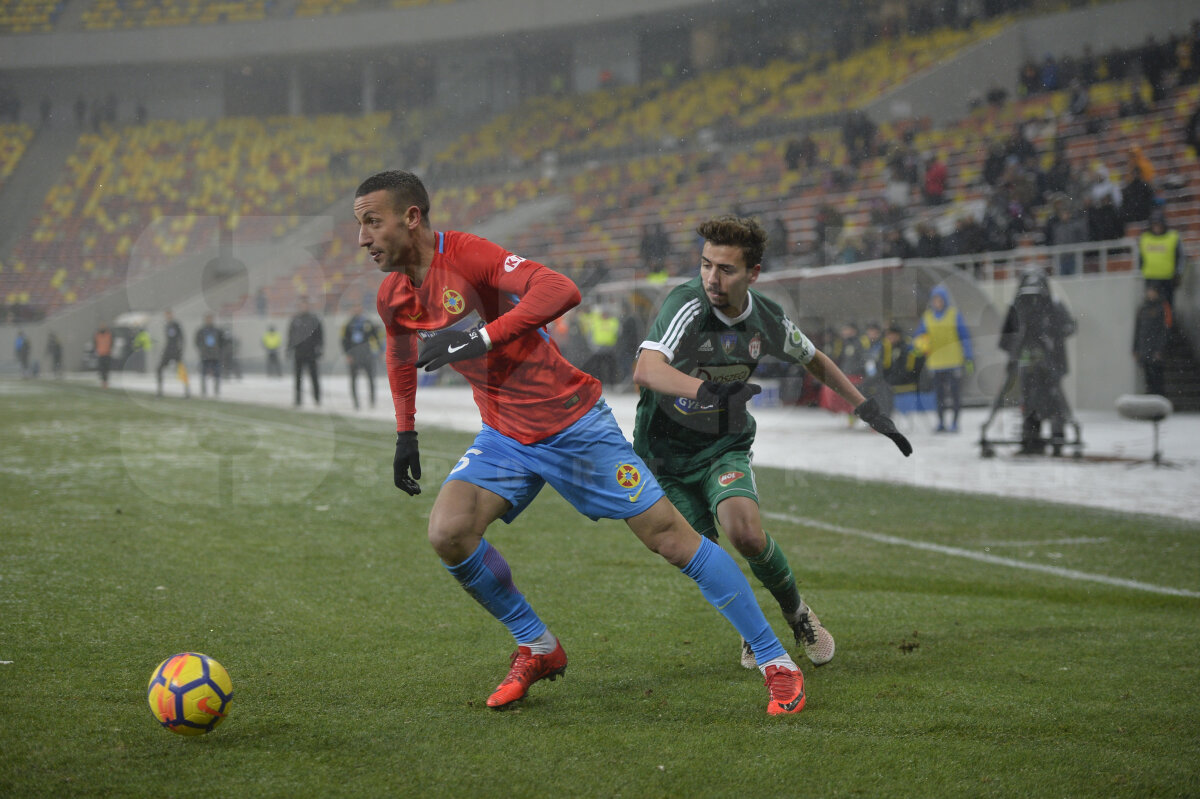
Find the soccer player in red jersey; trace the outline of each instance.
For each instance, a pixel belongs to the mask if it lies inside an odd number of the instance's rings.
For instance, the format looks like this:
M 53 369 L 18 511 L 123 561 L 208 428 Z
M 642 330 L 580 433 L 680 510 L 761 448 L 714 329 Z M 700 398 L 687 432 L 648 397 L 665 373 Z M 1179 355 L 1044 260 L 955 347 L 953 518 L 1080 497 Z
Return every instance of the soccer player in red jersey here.
M 509 673 L 486 702 L 498 710 L 524 697 L 533 682 L 563 674 L 568 661 L 562 646 L 515 586 L 508 563 L 483 536 L 494 520 L 513 521 L 547 482 L 588 518 L 624 519 L 641 542 L 696 581 L 703 596 L 728 619 L 752 648 L 770 694 L 768 714 L 798 713 L 806 703 L 802 674 L 771 629 L 739 567 L 725 551 L 693 530 L 668 500 L 644 462 L 633 451 L 601 396 L 601 384 L 566 361 L 543 327 L 581 301 L 577 287 L 565 276 L 470 233 L 433 230 L 429 220 L 429 198 L 423 183 L 412 173 L 391 170 L 370 177 L 359 186 L 354 202 L 360 245 L 384 275 L 376 304 L 387 332 L 387 370 L 398 423 L 393 482 L 409 495 L 419 494 L 421 473 L 415 421 L 416 370 L 451 366 L 470 382 L 484 428 L 443 482 L 430 514 L 428 539 L 449 572 L 477 602 L 505 626 L 518 642 Z

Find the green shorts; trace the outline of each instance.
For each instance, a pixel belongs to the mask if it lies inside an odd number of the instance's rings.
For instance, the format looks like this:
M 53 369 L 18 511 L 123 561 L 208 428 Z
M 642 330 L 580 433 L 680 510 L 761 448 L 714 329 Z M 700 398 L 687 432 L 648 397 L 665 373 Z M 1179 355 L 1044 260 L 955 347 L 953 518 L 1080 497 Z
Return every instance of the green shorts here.
M 751 452 L 743 450 L 725 452 L 705 469 L 698 469 L 686 474 L 655 474 L 668 498 L 697 532 L 712 539 L 717 539 L 716 507 L 723 500 L 733 496 L 745 496 L 759 503 L 751 462 Z

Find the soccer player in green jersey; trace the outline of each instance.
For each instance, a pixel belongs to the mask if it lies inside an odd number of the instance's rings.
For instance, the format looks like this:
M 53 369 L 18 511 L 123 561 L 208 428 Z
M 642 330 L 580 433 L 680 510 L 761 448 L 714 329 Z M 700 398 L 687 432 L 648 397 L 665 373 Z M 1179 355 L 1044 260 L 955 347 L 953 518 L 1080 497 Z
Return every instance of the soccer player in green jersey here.
M 698 532 L 714 540 L 717 536 L 714 517 L 751 570 L 776 599 L 798 643 L 817 666 L 830 662 L 836 649 L 833 638 L 801 596 L 786 555 L 762 526 L 751 458 L 756 426 L 745 405 L 761 388 L 747 381 L 765 354 L 802 366 L 853 406 L 856 414 L 874 429 L 892 439 L 906 457 L 913 448 L 873 399 L 866 400 L 840 369 L 787 317 L 781 306 L 750 287 L 759 277 L 767 235 L 754 219 L 725 216 L 705 221 L 697 230 L 703 241 L 699 276 L 673 289 L 664 301 L 638 353 L 633 379 L 642 389 L 636 413 L 634 447 L 655 474 L 670 500 Z M 753 653 L 742 643 L 742 664 L 754 669 Z

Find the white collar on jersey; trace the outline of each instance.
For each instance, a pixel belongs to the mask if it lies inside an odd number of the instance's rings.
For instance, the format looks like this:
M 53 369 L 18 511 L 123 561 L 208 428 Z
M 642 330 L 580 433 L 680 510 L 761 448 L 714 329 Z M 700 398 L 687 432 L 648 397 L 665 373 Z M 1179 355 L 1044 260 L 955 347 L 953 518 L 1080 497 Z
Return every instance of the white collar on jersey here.
M 748 292 L 746 309 L 739 315 L 735 318 L 731 318 L 714 306 L 710 306 L 718 319 L 727 326 L 732 326 L 746 319 L 752 312 L 754 303 L 753 294 Z

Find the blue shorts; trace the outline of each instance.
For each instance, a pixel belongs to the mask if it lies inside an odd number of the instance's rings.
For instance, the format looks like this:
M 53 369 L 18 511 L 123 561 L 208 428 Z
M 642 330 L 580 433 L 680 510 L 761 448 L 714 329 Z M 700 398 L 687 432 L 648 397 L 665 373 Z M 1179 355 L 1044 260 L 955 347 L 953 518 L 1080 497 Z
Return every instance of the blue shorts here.
M 560 433 L 531 444 L 523 444 L 485 425 L 471 446 L 447 476 L 446 481 L 459 480 L 487 489 L 508 501 L 512 507 L 501 518 L 509 524 L 517 517 L 547 483 L 579 511 L 593 520 L 601 518 L 626 519 L 646 511 L 664 495 L 657 481 L 626 439 L 605 401 L 601 400 L 582 417 Z

